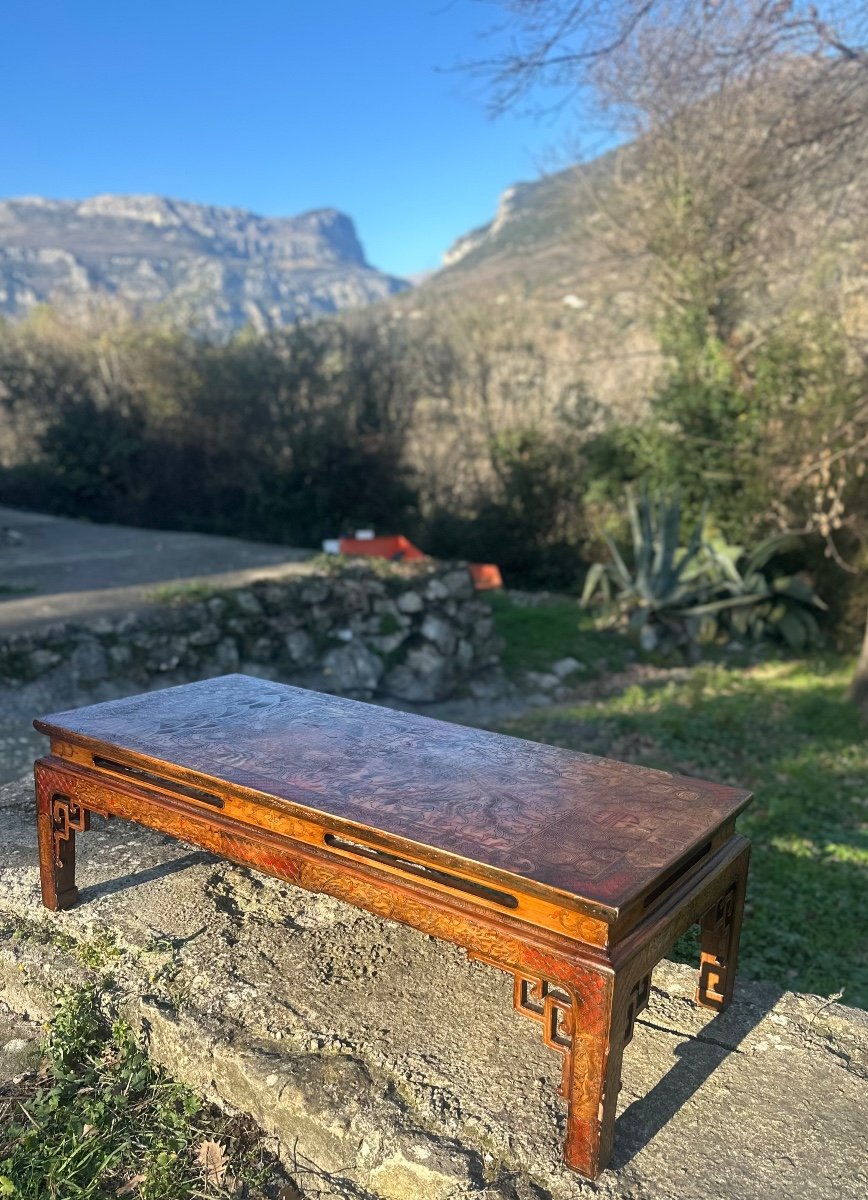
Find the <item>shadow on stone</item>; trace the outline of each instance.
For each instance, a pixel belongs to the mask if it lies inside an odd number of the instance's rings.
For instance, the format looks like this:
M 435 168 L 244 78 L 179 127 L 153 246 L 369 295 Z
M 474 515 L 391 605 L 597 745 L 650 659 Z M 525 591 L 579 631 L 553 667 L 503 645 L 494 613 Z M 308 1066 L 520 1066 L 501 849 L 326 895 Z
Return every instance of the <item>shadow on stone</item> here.
M 215 861 L 209 853 L 199 851 L 190 853 L 180 858 L 126 874 L 120 877 L 82 887 L 79 894 L 79 903 L 83 903 L 120 892 L 140 885 L 158 880 L 201 864 Z
M 731 1054 L 740 1052 L 739 1047 L 752 1031 L 758 1027 L 785 992 L 773 986 L 754 985 L 751 991 L 761 993 L 755 1002 L 739 1004 L 736 989 L 736 1002 L 730 1009 L 714 1018 L 697 1035 L 673 1049 L 678 1061 L 650 1091 L 636 1100 L 621 1114 L 616 1123 L 615 1144 L 609 1168 L 616 1170 L 626 1165 L 654 1138 L 700 1089 Z M 680 1035 L 664 1026 L 648 1020 L 640 1022 L 663 1033 L 671 1032 L 674 1039 Z

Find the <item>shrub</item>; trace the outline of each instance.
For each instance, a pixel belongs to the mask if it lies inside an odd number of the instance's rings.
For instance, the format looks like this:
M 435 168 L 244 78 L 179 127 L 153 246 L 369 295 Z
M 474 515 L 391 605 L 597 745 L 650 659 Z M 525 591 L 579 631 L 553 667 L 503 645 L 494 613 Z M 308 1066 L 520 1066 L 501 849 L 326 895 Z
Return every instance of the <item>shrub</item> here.
M 737 634 L 755 639 L 766 636 L 778 638 L 793 649 L 820 638 L 815 614 L 827 608 L 804 577 L 764 574 L 774 556 L 793 545 L 794 537 L 770 537 L 748 555 L 741 547 L 706 540 L 704 514 L 695 526 L 686 547 L 681 544 L 681 507 L 679 499 L 651 499 L 645 492 L 638 498 L 627 492 L 627 507 L 632 536 L 632 555 L 622 554 L 613 539 L 605 535 L 613 562 L 594 564 L 588 572 L 581 602 L 586 606 L 597 596 L 614 607 L 645 650 L 666 653 L 678 650 L 691 662 L 700 658 L 700 643 L 728 639 Z
M 508 583 L 562 589 L 573 586 L 586 568 L 581 549 L 586 538 L 583 497 L 585 486 L 580 444 L 576 435 L 546 433 L 537 429 L 513 430 L 496 438 L 491 449 L 496 478 L 490 490 L 478 498 L 470 513 L 458 514 L 438 508 L 419 534 L 426 548 L 435 555 L 498 563 Z

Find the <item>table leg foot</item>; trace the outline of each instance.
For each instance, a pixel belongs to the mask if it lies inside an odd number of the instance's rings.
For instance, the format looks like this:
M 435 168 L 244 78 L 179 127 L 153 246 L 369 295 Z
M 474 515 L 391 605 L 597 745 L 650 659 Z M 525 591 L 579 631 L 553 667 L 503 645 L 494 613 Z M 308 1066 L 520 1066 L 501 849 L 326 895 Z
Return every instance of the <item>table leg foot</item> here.
M 37 768 L 36 778 L 37 820 L 42 901 L 48 909 L 54 911 L 71 908 L 79 898 L 75 883 L 75 832 L 85 832 L 89 827 L 89 811 L 55 790 L 53 783 Z
M 721 1012 L 731 1003 L 734 988 L 747 873 L 747 856 L 745 856 L 743 870 L 701 919 L 701 947 L 699 985 L 695 996 L 697 1004 Z
M 634 1019 L 647 1003 L 651 978 L 647 975 L 629 987 L 610 972 L 577 965 L 566 980 L 553 980 L 537 975 L 515 971 L 514 1004 L 516 1011 L 542 1024 L 544 1043 L 563 1056 L 562 1078 L 559 1092 L 569 1102 L 564 1157 L 567 1165 L 592 1180 L 598 1176 L 611 1154 L 624 1045 L 632 1035 Z
M 568 1098 L 569 1107 L 564 1156 L 566 1164 L 588 1178 L 595 1179 L 606 1166 L 611 1155 L 625 1044 L 632 1036 L 634 1019 L 648 1001 L 647 977 L 636 983 L 624 975 L 593 971 L 589 967 L 576 981 L 576 1014 L 575 1029 L 569 1062 L 565 1066 L 565 1074 L 569 1074 Z

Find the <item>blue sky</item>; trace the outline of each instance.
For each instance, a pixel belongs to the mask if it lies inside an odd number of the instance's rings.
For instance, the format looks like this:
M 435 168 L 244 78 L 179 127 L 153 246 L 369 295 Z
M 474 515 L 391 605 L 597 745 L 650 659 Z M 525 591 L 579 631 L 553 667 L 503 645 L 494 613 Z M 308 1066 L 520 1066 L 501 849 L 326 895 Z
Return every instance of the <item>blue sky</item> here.
M 486 53 L 478 36 L 498 18 L 497 10 L 473 0 L 177 0 L 33 0 L 6 2 L 0 26 L 0 196 L 34 194 L 65 198 L 104 192 L 147 192 L 286 215 L 321 206 L 336 206 L 353 216 L 371 262 L 402 276 L 432 268 L 453 238 L 492 217 L 500 191 L 513 181 L 535 177 L 573 125 L 566 111 L 542 119 L 516 114 L 490 121 L 479 82 L 449 70 L 458 61 Z

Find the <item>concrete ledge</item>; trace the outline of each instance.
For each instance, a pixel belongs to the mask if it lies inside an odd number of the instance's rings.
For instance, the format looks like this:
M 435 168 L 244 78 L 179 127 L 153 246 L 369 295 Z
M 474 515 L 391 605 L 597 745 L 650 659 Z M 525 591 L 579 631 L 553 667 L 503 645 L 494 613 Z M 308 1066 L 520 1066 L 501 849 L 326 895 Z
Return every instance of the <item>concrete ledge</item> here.
M 592 1186 L 561 1167 L 562 1106 L 556 1095 L 560 1058 L 543 1047 L 535 1025 L 512 1012 L 510 977 L 467 959 L 458 950 L 325 897 L 306 893 L 127 823 L 94 821 L 94 831 L 79 839 L 80 906 L 66 914 L 50 915 L 39 904 L 31 782 L 26 778 L 0 792 L 0 1001 L 32 1019 L 48 1016 L 56 988 L 95 978 L 102 980 L 108 1003 L 124 1011 L 147 1036 L 152 1054 L 177 1077 L 254 1115 L 279 1140 L 287 1162 L 300 1153 L 326 1178 L 331 1195 L 389 1200 L 443 1200 L 465 1196 L 507 1200 L 569 1200 L 579 1196 L 644 1197 L 863 1197 L 868 1187 L 865 1116 L 868 1099 L 868 1019 L 860 1012 L 759 984 L 743 984 L 730 1012 L 712 1020 L 690 1001 L 696 978 L 689 969 L 664 963 L 655 975 L 653 999 L 627 1052 L 613 1166 Z

